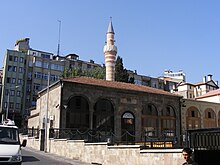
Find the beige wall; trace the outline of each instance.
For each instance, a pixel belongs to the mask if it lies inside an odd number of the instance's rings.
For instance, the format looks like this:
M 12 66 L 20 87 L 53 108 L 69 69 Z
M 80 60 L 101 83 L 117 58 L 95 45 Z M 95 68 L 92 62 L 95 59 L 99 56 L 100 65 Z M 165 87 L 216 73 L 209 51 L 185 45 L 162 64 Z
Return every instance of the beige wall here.
M 59 128 L 60 120 L 60 108 L 61 86 L 56 87 L 50 88 L 50 90 L 48 100 L 48 110 L 47 107 L 47 94 L 45 94 L 45 93 L 41 95 L 41 99 L 38 99 L 37 102 L 37 111 L 40 112 L 39 119 L 40 123 L 43 123 L 43 120 L 46 115 L 47 110 L 48 112 L 48 119 L 53 121 L 53 127 Z M 40 124 L 40 128 L 43 128 L 42 124 L 41 126 Z M 49 123 L 48 125 L 48 129 L 50 127 Z
M 155 150 L 150 149 L 140 150 L 140 145 L 129 145 L 109 146 L 105 143 L 86 143 L 82 140 L 72 140 L 60 139 L 58 140 L 50 139 L 48 145 L 48 152 L 69 158 L 71 159 L 78 160 L 89 163 L 99 163 L 103 165 L 161 165 L 175 165 L 182 164 L 184 161 L 181 153 L 181 149 L 153 149 Z M 35 148 L 39 150 L 40 143 L 38 139 L 31 138 L 27 138 L 28 140 L 27 147 Z
M 28 120 L 28 128 L 33 128 L 31 127 L 38 128 L 39 126 L 39 111 L 36 110 L 38 109 L 32 109 L 30 112 L 30 116 Z

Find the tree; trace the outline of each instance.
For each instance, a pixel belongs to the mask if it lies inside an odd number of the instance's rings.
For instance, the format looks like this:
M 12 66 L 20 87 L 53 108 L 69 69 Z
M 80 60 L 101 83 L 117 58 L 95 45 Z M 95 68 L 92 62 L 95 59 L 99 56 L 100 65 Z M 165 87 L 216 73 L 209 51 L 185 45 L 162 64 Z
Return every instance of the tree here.
M 121 57 L 119 55 L 116 60 L 115 71 L 115 81 L 125 82 L 129 82 L 129 75 L 127 71 L 124 67 L 123 65 L 123 61 Z
M 84 71 L 80 68 L 65 69 L 62 75 L 63 78 L 73 77 L 80 76 L 92 77 L 100 79 L 104 79 L 105 75 L 105 68 L 99 67 L 95 67 L 95 68 L 88 70 L 84 70 Z

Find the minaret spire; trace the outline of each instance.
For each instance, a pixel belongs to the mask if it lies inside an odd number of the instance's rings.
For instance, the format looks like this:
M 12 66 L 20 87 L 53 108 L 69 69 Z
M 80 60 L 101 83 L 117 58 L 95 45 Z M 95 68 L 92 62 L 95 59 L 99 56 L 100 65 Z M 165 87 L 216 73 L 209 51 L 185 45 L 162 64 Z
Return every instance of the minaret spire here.
M 113 81 L 115 81 L 115 64 L 117 51 L 117 47 L 114 44 L 115 40 L 114 39 L 114 33 L 115 35 L 112 23 L 112 17 L 110 17 L 110 21 L 108 27 L 108 29 L 106 35 L 106 45 L 104 47 L 105 62 L 106 70 L 106 80 Z
M 110 17 L 110 20 L 107 33 L 113 33 L 114 35 L 114 31 L 112 23 L 112 17 Z

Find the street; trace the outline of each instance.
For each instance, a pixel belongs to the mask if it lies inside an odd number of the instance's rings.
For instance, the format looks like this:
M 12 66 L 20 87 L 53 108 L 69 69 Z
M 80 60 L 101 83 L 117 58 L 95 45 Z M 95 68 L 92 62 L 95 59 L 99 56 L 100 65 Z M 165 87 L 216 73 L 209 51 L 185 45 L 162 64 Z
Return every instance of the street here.
M 84 163 L 80 161 L 76 160 L 72 160 L 67 158 L 61 157 L 54 154 L 48 153 L 46 153 L 42 151 L 38 151 L 33 149 L 27 148 L 22 148 L 22 153 L 23 161 L 22 165 L 40 165 L 38 164 L 47 165 L 88 165 L 88 163 Z

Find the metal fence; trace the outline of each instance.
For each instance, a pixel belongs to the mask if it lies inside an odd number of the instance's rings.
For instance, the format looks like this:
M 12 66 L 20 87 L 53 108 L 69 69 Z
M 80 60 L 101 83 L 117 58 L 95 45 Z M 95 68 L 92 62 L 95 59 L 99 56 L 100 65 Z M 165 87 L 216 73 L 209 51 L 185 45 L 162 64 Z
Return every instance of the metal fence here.
M 206 129 L 202 129 L 188 130 L 187 134 L 188 140 L 188 146 L 197 150 L 220 150 L 220 128 L 208 128 Z
M 136 144 L 141 146 L 141 148 L 174 148 L 176 143 L 176 138 L 174 137 L 169 137 L 165 136 L 155 137 L 146 136 L 146 132 L 144 131 L 140 132 L 138 135 L 134 135 L 128 131 L 126 130 L 122 130 L 123 134 L 119 136 L 115 134 L 112 130 L 103 130 L 83 129 L 72 129 L 74 128 L 69 129 L 65 128 L 66 129 L 50 128 L 49 131 L 49 138 L 58 139 L 79 140 L 83 140 L 88 143 L 107 142 L 109 146 L 110 145 L 115 145 L 124 144 L 128 145 L 132 144 Z M 40 129 L 29 128 L 27 129 L 22 131 L 22 133 L 27 135 L 31 137 L 39 138 Z M 141 140 L 136 140 L 134 139 L 139 139 Z

